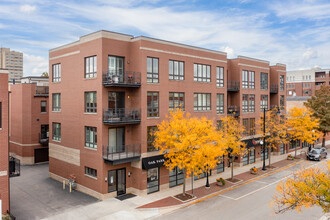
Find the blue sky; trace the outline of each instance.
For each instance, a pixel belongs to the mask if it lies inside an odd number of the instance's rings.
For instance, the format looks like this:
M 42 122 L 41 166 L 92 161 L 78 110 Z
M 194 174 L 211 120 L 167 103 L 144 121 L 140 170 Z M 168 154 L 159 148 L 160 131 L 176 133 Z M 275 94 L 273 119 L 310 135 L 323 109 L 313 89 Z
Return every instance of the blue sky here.
M 9 47 L 17 51 L 24 52 L 24 75 L 39 75 L 43 72 L 48 70 L 48 50 L 55 47 L 78 40 L 80 36 L 99 30 L 107 30 L 129 34 L 136 36 L 143 35 L 227 52 L 230 59 L 240 55 L 269 60 L 271 64 L 280 63 L 287 64 L 287 70 L 311 68 L 317 66 L 324 68 L 330 68 L 330 0 L 283 0 L 270 1 L 238 0 L 219 1 L 211 0 L 169 0 L 165 1 L 155 0 L 102 0 L 84 1 L 62 0 L 0 0 L 0 46 Z

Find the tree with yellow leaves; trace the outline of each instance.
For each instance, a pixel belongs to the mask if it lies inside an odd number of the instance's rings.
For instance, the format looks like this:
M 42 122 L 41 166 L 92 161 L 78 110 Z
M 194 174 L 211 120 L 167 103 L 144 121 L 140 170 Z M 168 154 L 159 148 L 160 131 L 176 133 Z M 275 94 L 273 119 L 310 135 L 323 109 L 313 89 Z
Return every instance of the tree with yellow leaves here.
M 319 138 L 320 134 L 317 130 L 317 129 L 319 125 L 319 120 L 313 117 L 311 112 L 309 111 L 305 108 L 299 108 L 295 107 L 291 109 L 290 109 L 286 125 L 287 125 L 287 131 L 292 141 L 299 141 L 306 142 L 310 144 L 312 144 Z M 297 148 L 295 145 L 295 157 L 297 154 Z
M 265 127 L 265 134 L 263 131 L 264 123 L 263 116 L 263 112 L 262 114 L 262 118 L 258 123 L 260 129 L 257 130 L 258 135 L 259 134 L 264 138 L 267 149 L 267 150 L 271 151 L 273 148 L 274 150 L 281 144 L 285 144 L 288 142 L 286 137 L 286 133 L 287 129 L 284 119 L 278 114 L 278 108 L 274 108 L 269 111 L 266 112 Z M 269 166 L 271 166 L 271 155 L 270 153 L 268 157 L 269 159 Z
M 220 150 L 213 151 L 213 147 L 216 149 L 218 145 L 216 138 L 218 137 L 212 122 L 204 117 L 202 118 L 194 118 L 190 117 L 189 113 L 185 114 L 181 109 L 176 109 L 170 112 L 169 118 L 158 125 L 158 129 L 155 133 L 156 139 L 155 137 L 154 146 L 160 149 L 160 153 L 165 155 L 166 160 L 164 164 L 169 170 L 173 170 L 176 167 L 182 169 L 184 174 L 183 189 L 183 195 L 185 195 L 185 177 L 194 172 L 200 172 L 198 168 L 202 166 L 198 163 L 208 164 L 208 167 L 212 167 L 214 163 L 211 160 L 210 154 L 205 152 L 212 150 L 212 153 L 215 153 L 214 157 L 216 157 Z M 209 159 L 208 161 L 200 159 L 204 156 Z
M 289 210 L 295 210 L 301 212 L 302 208 L 304 207 L 308 208 L 314 206 L 318 206 L 322 208 L 324 213 L 330 212 L 330 162 L 329 160 L 323 169 L 317 168 L 319 167 L 314 168 L 302 169 L 295 173 L 294 173 L 292 178 L 288 178 L 285 182 L 280 182 L 277 186 L 275 195 L 272 203 L 271 204 L 275 209 L 275 213 L 282 213 Z
M 242 125 L 239 120 L 232 116 L 227 116 L 221 119 L 224 126 L 223 133 L 225 154 L 229 157 L 231 165 L 231 179 L 233 179 L 233 164 L 235 156 L 240 156 L 245 154 L 247 150 L 246 149 L 246 145 L 242 140 L 241 142 L 243 131 L 244 133 L 244 129 Z

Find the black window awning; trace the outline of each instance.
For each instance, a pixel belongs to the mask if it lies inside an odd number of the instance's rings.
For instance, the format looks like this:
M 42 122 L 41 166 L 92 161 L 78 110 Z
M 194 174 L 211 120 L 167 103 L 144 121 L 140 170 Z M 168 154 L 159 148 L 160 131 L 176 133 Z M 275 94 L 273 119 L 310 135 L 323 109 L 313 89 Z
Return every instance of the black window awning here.
M 144 158 L 142 158 L 142 169 L 148 170 L 149 169 L 160 167 L 164 166 L 165 159 L 164 155 L 158 155 L 156 156 Z
M 261 141 L 264 141 L 260 138 L 252 138 L 250 139 L 242 141 L 246 143 L 246 147 L 249 148 L 260 145 L 261 143 Z

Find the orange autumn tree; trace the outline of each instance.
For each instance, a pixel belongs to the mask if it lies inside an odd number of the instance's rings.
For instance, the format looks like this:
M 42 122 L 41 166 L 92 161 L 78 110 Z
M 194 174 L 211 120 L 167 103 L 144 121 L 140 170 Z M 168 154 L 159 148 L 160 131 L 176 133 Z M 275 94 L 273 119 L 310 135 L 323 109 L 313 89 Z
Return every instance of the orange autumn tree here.
M 156 127 L 159 129 L 155 132 L 155 137 L 154 146 L 160 149 L 160 154 L 164 154 L 166 160 L 164 164 L 169 170 L 173 170 L 176 167 L 182 169 L 184 174 L 183 189 L 183 195 L 185 195 L 186 182 L 185 179 L 192 172 L 197 172 L 197 163 L 201 161 L 196 159 L 198 156 L 197 152 L 200 148 L 204 150 L 204 146 L 209 146 L 210 143 L 215 143 L 217 136 L 214 135 L 215 131 L 212 122 L 204 117 L 202 118 L 196 118 L 190 117 L 189 113 L 185 114 L 181 109 L 177 109 L 170 112 L 168 119 L 164 121 Z M 209 164 L 213 164 L 210 161 Z
M 285 118 L 281 118 L 281 117 L 278 113 L 278 108 L 274 108 L 271 110 L 266 112 L 265 127 L 265 133 L 263 132 L 264 122 L 263 117 L 263 113 L 261 114 L 261 118 L 258 122 L 259 128 L 261 128 L 257 130 L 258 134 L 262 136 L 265 140 L 266 147 L 270 152 L 272 148 L 273 149 L 275 150 L 280 144 L 286 144 L 287 142 L 286 134 L 287 128 L 285 121 L 284 122 Z M 271 166 L 271 155 L 269 152 L 268 156 L 269 162 L 269 166 Z
M 271 204 L 273 206 L 276 213 L 282 213 L 289 210 L 295 210 L 301 213 L 302 207 L 309 208 L 313 206 L 318 206 L 322 208 L 324 213 L 330 212 L 330 161 L 327 161 L 327 163 L 323 169 L 317 168 L 319 167 L 314 168 L 302 169 L 295 173 L 294 173 L 292 178 L 288 178 L 285 182 L 280 182 L 277 186 L 275 195 Z
M 312 144 L 319 138 L 320 134 L 317 130 L 317 129 L 319 125 L 319 120 L 313 117 L 311 112 L 309 111 L 305 108 L 299 108 L 295 107 L 291 109 L 290 108 L 286 126 L 287 124 L 287 131 L 292 141 L 299 141 L 306 142 L 310 144 Z M 297 155 L 297 148 L 295 145 L 295 158 Z
M 243 131 L 244 133 L 244 129 L 242 125 L 239 120 L 232 116 L 227 116 L 221 119 L 221 120 L 223 124 L 223 135 L 224 141 L 223 145 L 225 150 L 225 154 L 230 158 L 231 168 L 231 179 L 233 179 L 233 164 L 235 156 L 240 156 L 245 154 L 247 150 L 246 149 L 246 145 L 242 140 L 241 142 Z
M 208 140 L 205 140 L 204 144 L 198 147 L 195 152 L 193 156 L 193 158 L 195 166 L 193 171 L 194 175 L 199 175 L 203 173 L 203 172 L 206 173 L 207 177 L 206 182 L 206 187 L 209 187 L 208 175 L 210 171 L 216 167 L 219 161 L 219 158 L 223 156 L 226 152 L 225 147 L 225 142 L 224 137 L 222 132 L 217 130 L 216 126 L 211 125 L 213 126 L 212 127 L 209 131 L 208 136 Z

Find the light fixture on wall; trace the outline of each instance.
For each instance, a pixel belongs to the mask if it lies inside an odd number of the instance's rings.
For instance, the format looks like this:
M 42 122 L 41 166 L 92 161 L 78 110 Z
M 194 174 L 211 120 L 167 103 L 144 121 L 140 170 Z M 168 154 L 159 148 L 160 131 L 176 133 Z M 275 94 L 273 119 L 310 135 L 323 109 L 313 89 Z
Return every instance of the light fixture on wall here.
M 127 176 L 128 175 L 129 178 L 131 176 L 131 172 L 128 172 Z

